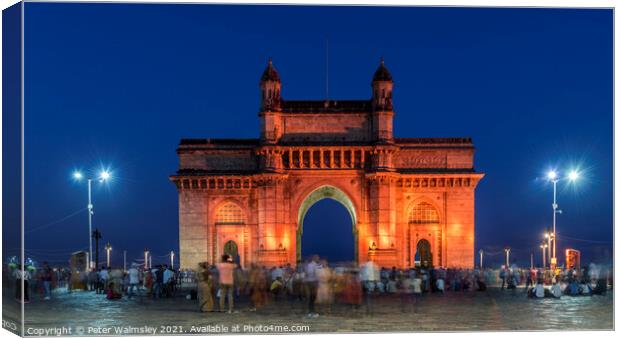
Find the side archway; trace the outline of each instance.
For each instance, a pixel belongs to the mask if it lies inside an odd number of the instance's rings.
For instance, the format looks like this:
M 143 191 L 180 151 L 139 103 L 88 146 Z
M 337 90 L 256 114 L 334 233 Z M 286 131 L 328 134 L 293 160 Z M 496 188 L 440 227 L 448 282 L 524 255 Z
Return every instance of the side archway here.
M 420 257 L 420 264 L 424 263 L 431 266 L 435 263 L 441 265 L 443 261 L 442 252 L 443 233 L 442 228 L 441 216 L 437 207 L 432 203 L 424 199 L 413 202 L 408 214 L 408 225 L 406 242 L 408 255 L 408 262 L 409 266 L 414 266 L 416 261 L 416 257 Z
M 306 215 L 312 206 L 319 201 L 328 198 L 336 201 L 343 205 L 351 217 L 354 248 L 354 258 L 357 259 L 358 255 L 358 240 L 357 223 L 358 221 L 357 212 L 354 204 L 349 196 L 341 190 L 331 185 L 323 185 L 312 191 L 301 203 L 298 210 L 296 242 L 296 258 L 297 262 L 301 261 L 302 248 L 301 246 L 302 242 L 303 226 Z
M 234 200 L 227 199 L 218 204 L 214 211 L 213 217 L 214 233 L 213 262 L 218 262 L 222 254 L 227 254 L 231 256 L 236 263 L 243 266 L 247 257 L 247 244 L 245 238 L 247 219 L 247 215 L 244 209 Z

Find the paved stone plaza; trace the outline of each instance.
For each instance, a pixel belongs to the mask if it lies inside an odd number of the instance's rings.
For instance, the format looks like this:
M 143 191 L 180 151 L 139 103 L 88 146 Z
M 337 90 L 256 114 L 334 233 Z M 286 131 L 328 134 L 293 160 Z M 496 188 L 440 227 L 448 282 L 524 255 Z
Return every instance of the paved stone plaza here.
M 33 335 L 44 333 L 41 329 L 70 328 L 72 332 L 64 332 L 63 335 L 81 335 L 98 334 L 117 335 L 116 329 L 129 327 L 145 330 L 145 326 L 156 328 L 156 334 L 192 334 L 214 333 L 213 330 L 225 328 L 231 330 L 238 323 L 241 333 L 248 333 L 247 325 L 274 325 L 273 329 L 279 332 L 275 326 L 298 326 L 294 329 L 312 332 L 373 332 L 432 331 L 519 330 L 560 330 L 613 329 L 613 296 L 611 291 L 604 296 L 580 297 L 564 296 L 560 299 L 544 299 L 536 300 L 527 298 L 522 289 L 515 291 L 490 290 L 486 292 L 449 292 L 445 294 L 427 294 L 422 296 L 415 312 L 401 314 L 399 299 L 387 296 L 377 299 L 374 316 L 367 316 L 363 307 L 356 310 L 340 305 L 334 306 L 330 314 L 325 314 L 317 318 L 306 318 L 302 303 L 272 302 L 257 312 L 249 312 L 247 303 L 241 302 L 238 307 L 241 312 L 232 314 L 196 312 L 198 302 L 179 297 L 154 301 L 147 299 L 108 301 L 102 296 L 89 292 L 59 293 L 50 301 L 43 301 L 35 297 L 26 307 L 26 334 Z M 12 299 L 5 299 L 4 320 L 17 318 L 19 304 Z M 171 331 L 162 333 L 162 326 Z M 144 335 L 152 332 L 135 332 Z M 47 331 L 53 335 L 56 331 Z

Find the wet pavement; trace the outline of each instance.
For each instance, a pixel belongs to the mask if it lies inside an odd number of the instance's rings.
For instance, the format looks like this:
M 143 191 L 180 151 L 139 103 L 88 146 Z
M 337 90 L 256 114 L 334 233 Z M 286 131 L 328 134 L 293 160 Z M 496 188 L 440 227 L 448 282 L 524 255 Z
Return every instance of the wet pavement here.
M 412 312 L 401 313 L 400 298 L 384 295 L 376 298 L 373 315 L 366 315 L 365 306 L 356 309 L 340 304 L 333 305 L 329 315 L 324 308 L 319 318 L 306 318 L 304 303 L 287 301 L 271 302 L 257 312 L 250 312 L 248 304 L 242 301 L 237 307 L 240 311 L 232 314 L 222 313 L 198 313 L 196 300 L 187 300 L 182 295 L 174 298 L 153 300 L 142 298 L 107 301 L 104 296 L 89 292 L 56 292 L 52 300 L 45 301 L 36 296 L 25 308 L 26 319 L 25 323 L 26 335 L 94 335 L 153 334 L 258 333 L 273 333 L 297 331 L 306 332 L 376 332 L 441 331 L 516 330 L 613 330 L 613 290 L 602 296 L 591 296 L 533 299 L 527 298 L 523 289 L 507 291 L 492 288 L 485 292 L 448 292 L 444 294 L 423 294 Z M 5 297 L 3 319 L 19 318 L 19 304 L 12 299 Z

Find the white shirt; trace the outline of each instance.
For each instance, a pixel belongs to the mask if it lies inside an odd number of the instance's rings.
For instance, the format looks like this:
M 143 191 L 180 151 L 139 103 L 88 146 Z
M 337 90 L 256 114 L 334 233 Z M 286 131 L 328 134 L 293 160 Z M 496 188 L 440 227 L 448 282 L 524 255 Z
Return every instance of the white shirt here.
M 421 279 L 416 277 L 413 281 L 413 292 L 417 294 L 420 294 L 421 292 L 421 286 L 422 282 Z
M 166 283 L 170 281 L 173 278 L 174 274 L 172 270 L 168 269 L 165 269 L 163 273 L 163 282 Z
M 133 267 L 128 270 L 129 279 L 129 283 L 132 284 L 138 284 L 139 282 L 139 271 L 134 267 Z
M 436 286 L 438 290 L 442 290 L 443 292 L 444 288 L 444 280 L 442 279 L 438 279 L 436 282 Z
M 552 285 L 551 290 L 552 293 L 554 297 L 559 298 L 561 297 L 562 293 L 560 285 L 556 283 L 557 284 Z
M 318 264 L 313 261 L 312 261 L 306 265 L 305 270 L 305 280 L 309 282 L 319 281 L 318 280 L 317 271 L 316 271 L 318 267 Z
M 361 280 L 364 281 L 378 281 L 379 279 L 379 273 L 378 269 L 376 265 L 373 261 L 368 261 L 362 266 L 361 271 Z
M 278 279 L 276 278 L 278 277 L 283 278 L 283 269 L 279 268 L 275 268 L 272 272 L 272 280 Z
M 99 278 L 103 280 L 107 280 L 109 276 L 108 271 L 105 269 L 104 269 L 99 272 Z
M 534 289 L 535 295 L 538 298 L 544 298 L 545 294 L 544 293 L 544 288 L 542 284 L 537 284 Z

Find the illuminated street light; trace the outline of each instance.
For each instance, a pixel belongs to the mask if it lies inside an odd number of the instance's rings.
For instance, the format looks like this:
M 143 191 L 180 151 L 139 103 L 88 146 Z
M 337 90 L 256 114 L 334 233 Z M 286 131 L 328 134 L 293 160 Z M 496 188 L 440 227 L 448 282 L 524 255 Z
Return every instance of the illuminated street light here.
M 93 268 L 93 263 L 92 236 L 91 238 L 92 230 L 92 216 L 94 213 L 93 209 L 91 187 L 93 178 L 87 178 L 88 194 L 88 202 L 87 209 L 88 207 L 88 212 L 89 234 L 88 232 L 89 240 L 89 254 L 88 259 L 89 263 L 89 267 Z M 101 183 L 111 178 L 110 172 L 106 170 L 102 170 L 98 179 Z M 85 176 L 79 171 L 75 171 L 73 174 L 74 179 L 81 181 Z
M 507 247 L 504 250 L 506 254 L 506 267 L 509 268 L 509 257 L 511 249 Z
M 105 247 L 105 249 L 107 253 L 107 266 L 109 269 L 110 265 L 110 253 L 112 249 L 112 248 L 109 242 L 108 242 Z
M 552 245 L 552 241 L 554 241 L 554 236 L 553 232 L 549 231 L 545 232 L 544 236 L 547 241 L 546 248 L 548 247 L 549 248 L 547 257 L 546 257 L 551 264 L 552 259 L 551 252 Z
M 568 178 L 572 181 L 574 181 L 578 179 L 579 178 L 579 174 L 578 172 L 573 170 L 569 173 Z
M 104 170 L 100 173 L 99 177 L 101 181 L 104 181 L 109 179 L 111 175 L 109 172 Z
M 551 257 L 550 262 L 550 266 L 553 270 L 557 264 L 557 258 L 556 254 L 557 242 L 556 219 L 556 214 L 560 213 L 561 215 L 562 211 L 558 207 L 556 196 L 557 196 L 557 182 L 561 179 L 557 172 L 552 170 L 547 173 L 547 177 L 553 184 L 553 201 L 552 205 L 553 213 L 553 237 L 552 256 L 550 247 L 550 253 Z M 567 177 L 570 181 L 576 181 L 579 177 L 579 173 L 574 170 L 569 173 Z
M 148 267 L 148 258 L 149 252 L 148 248 L 145 248 L 144 251 L 144 269 L 147 269 Z
M 171 269 L 175 268 L 174 267 L 174 251 L 171 251 L 170 253 Z
M 482 271 L 483 265 L 483 256 L 484 252 L 481 248 L 479 251 L 480 259 L 480 268 Z
M 540 247 L 542 250 L 542 265 L 543 269 L 546 269 L 546 250 L 548 246 L 546 243 L 542 243 L 540 246 Z

